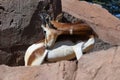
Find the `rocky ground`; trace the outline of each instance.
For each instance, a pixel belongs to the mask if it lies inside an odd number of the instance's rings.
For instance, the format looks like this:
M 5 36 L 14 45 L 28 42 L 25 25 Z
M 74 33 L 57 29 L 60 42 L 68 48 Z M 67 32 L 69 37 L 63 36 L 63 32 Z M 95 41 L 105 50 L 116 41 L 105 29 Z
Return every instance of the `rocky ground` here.
M 25 51 L 29 45 L 44 38 L 43 32 L 42 31 L 40 27 L 41 22 L 39 17 L 38 14 L 41 9 L 42 5 L 43 5 L 41 1 L 37 0 L 12 0 L 8 1 L 6 0 L 2 0 L 0 4 L 0 57 L 0 64 L 6 64 L 6 65 L 2 65 L 0 67 L 0 80 L 40 80 L 38 79 L 45 80 L 97 80 L 119 80 L 120 68 L 119 57 L 120 57 L 119 53 L 120 37 L 119 39 L 120 33 L 119 29 L 120 25 L 120 20 L 115 17 L 108 12 L 108 11 L 104 9 L 99 5 L 89 3 L 85 2 L 81 2 L 77 0 L 62 0 L 62 7 L 64 12 L 75 17 L 75 18 L 70 17 L 70 19 L 73 20 L 77 18 L 86 22 L 95 31 L 98 36 L 96 40 L 95 46 L 91 53 L 87 54 L 84 55 L 78 62 L 74 61 L 62 61 L 54 63 L 46 63 L 40 66 L 34 67 L 25 67 L 21 65 L 24 65 L 23 59 Z M 11 66 L 17 66 L 15 67 L 10 67 L 6 66 L 7 65 Z

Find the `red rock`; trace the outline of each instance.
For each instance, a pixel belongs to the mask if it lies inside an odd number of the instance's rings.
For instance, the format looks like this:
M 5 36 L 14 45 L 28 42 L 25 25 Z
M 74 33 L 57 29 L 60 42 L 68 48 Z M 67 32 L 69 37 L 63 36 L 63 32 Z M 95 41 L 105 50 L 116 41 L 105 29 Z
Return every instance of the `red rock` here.
M 0 80 L 72 80 L 73 75 L 75 70 L 76 70 L 76 66 L 75 62 L 65 61 L 61 61 L 63 62 L 52 63 L 54 64 L 50 63 L 52 64 L 45 64 L 40 66 L 34 67 L 9 67 L 4 65 L 0 66 Z
M 26 67 L 22 66 L 16 67 L 9 67 L 4 65 L 0 65 L 0 80 L 119 80 L 120 78 L 120 56 L 119 51 L 120 53 L 120 47 L 114 47 L 107 50 L 103 50 L 98 52 L 93 52 L 89 54 L 84 55 L 79 61 L 77 65 L 76 65 L 75 61 L 62 61 L 55 63 L 44 64 L 40 66 L 32 67 Z M 97 5 L 92 4 L 85 2 L 80 2 L 76 0 L 70 0 L 72 1 L 66 0 L 62 0 L 63 7 L 63 11 L 67 12 L 72 15 L 78 18 L 83 20 L 89 24 L 98 35 L 99 37 L 100 38 L 105 41 L 115 45 L 120 45 L 120 37 L 119 39 L 120 33 L 119 28 L 120 20 L 111 15 L 108 11 L 104 9 Z M 9 26 L 5 26 L 7 27 L 4 27 L 5 31 L 5 33 L 3 33 L 4 31 L 2 26 L 0 29 L 1 32 L 2 30 L 2 34 L 0 34 L 0 40 L 2 37 L 2 42 L 0 42 L 0 44 L 3 43 L 3 42 L 6 44 L 2 44 L 2 46 L 8 46 L 9 44 L 9 42 L 4 42 L 5 39 L 5 41 L 10 39 L 10 37 L 6 39 L 7 38 L 3 36 L 11 33 L 8 32 L 10 31 L 6 29 L 10 27 Z M 16 37 L 9 41 L 11 41 L 17 38 L 18 37 Z M 10 45 L 12 45 L 16 42 L 12 42 L 14 43 Z M 21 26 L 23 27 L 25 28 L 25 26 Z M 14 31 L 12 27 L 10 30 L 12 29 Z M 31 15 L 33 13 L 32 11 Z M 28 23 L 25 24 L 28 25 Z M 27 31 L 28 29 L 28 28 L 26 29 Z M 19 42 L 19 41 L 20 40 L 16 41 Z
M 115 47 L 110 49 L 104 51 L 104 50 L 98 52 L 94 52 L 89 55 L 89 54 L 82 57 L 79 61 L 76 78 L 75 80 L 119 80 L 120 78 L 119 73 L 120 75 L 120 67 L 119 69 L 120 64 L 119 60 L 120 60 L 118 57 L 120 57 L 119 51 L 120 53 L 120 47 L 116 48 L 118 47 Z
M 62 0 L 63 11 L 68 13 L 75 17 L 80 19 L 84 21 L 90 25 L 95 32 L 96 32 L 100 39 L 104 40 L 106 42 L 110 43 L 114 45 L 120 45 L 120 20 L 111 14 L 105 9 L 103 8 L 99 5 L 85 2 L 86 1 L 71 0 L 73 1 L 66 0 Z
M 98 52 L 94 52 L 89 54 L 84 55 L 79 61 L 77 66 L 76 63 L 72 61 L 62 61 L 55 63 L 44 64 L 40 66 L 28 67 L 21 66 L 17 67 L 10 67 L 3 65 L 0 66 L 0 80 L 119 80 L 120 78 L 119 73 L 120 75 L 120 56 L 119 51 L 120 53 L 120 47 L 114 47 L 107 50 L 103 50 Z

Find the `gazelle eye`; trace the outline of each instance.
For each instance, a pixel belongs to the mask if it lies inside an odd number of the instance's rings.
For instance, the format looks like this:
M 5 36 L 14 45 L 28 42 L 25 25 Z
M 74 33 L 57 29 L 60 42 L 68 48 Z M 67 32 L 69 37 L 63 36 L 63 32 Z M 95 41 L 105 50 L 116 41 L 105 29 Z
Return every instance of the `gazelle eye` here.
M 46 35 L 46 31 L 42 31 L 45 33 Z

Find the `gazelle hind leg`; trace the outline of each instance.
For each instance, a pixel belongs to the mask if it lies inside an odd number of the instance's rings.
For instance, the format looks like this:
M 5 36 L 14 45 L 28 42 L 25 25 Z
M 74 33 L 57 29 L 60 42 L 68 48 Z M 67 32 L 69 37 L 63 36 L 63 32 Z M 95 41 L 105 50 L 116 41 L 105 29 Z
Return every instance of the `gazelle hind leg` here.
M 81 42 L 79 43 L 74 46 L 72 46 L 73 49 L 75 53 L 77 60 L 79 60 L 83 54 L 82 48 L 84 43 L 85 42 Z
M 86 52 L 90 50 L 93 46 L 95 42 L 95 41 L 94 37 L 92 37 L 86 42 L 85 42 L 82 49 L 83 49 L 83 52 Z

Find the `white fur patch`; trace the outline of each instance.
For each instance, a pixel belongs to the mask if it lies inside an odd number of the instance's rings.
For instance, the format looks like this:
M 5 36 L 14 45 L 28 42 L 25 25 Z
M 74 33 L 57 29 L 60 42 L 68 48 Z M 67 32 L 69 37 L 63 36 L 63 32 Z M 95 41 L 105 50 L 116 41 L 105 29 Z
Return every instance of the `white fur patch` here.
M 48 59 L 52 59 L 57 58 L 64 57 L 73 53 L 74 53 L 74 52 L 71 46 L 64 45 L 62 46 L 57 48 L 50 51 L 49 52 L 47 57 Z
M 94 44 L 95 43 L 95 39 L 93 38 L 91 38 L 86 42 L 85 43 L 83 46 L 83 50 L 84 50 L 88 47 Z
M 30 56 L 34 51 L 43 46 L 44 46 L 44 43 L 37 43 L 39 44 L 34 44 L 29 47 L 28 48 L 25 54 L 24 60 L 25 62 L 25 66 L 27 66 L 27 63 Z
M 62 41 L 56 42 L 53 48 L 54 49 L 59 47 L 63 45 L 72 46 L 75 44 L 73 42 L 69 40 L 64 40 L 66 41 Z
M 77 60 L 81 59 L 80 58 L 83 54 L 82 47 L 84 43 L 85 42 L 81 42 L 79 43 L 74 46 L 72 46 L 76 56 Z
M 73 33 L 73 29 L 70 29 L 70 35 L 74 34 Z
M 48 50 L 45 50 L 44 54 L 41 56 L 37 56 L 35 60 L 32 62 L 31 66 L 37 66 L 41 64 L 42 64 L 42 63 L 44 60 L 47 54 Z

